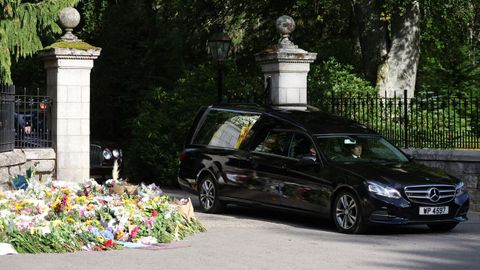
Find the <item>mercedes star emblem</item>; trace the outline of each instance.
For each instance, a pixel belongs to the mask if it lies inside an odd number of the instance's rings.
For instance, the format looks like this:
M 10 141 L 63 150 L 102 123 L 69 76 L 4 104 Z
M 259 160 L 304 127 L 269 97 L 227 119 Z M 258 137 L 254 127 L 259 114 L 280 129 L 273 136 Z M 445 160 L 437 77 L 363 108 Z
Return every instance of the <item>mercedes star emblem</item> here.
M 436 188 L 431 188 L 429 191 L 429 197 L 432 202 L 437 202 L 440 198 L 440 191 Z

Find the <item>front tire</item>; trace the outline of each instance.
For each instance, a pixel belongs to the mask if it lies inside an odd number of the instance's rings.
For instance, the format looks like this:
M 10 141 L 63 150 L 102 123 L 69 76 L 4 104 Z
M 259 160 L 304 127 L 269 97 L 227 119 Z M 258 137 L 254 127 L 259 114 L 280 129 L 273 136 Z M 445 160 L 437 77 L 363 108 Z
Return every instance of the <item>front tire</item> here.
M 338 231 L 342 233 L 351 234 L 357 234 L 362 233 L 366 230 L 367 226 L 363 222 L 361 205 L 358 200 L 356 195 L 352 192 L 348 191 L 341 191 L 336 197 L 334 201 L 332 212 L 332 217 Z
M 432 231 L 437 232 L 446 232 L 450 231 L 455 228 L 458 224 L 458 222 L 446 222 L 444 223 L 437 223 L 427 224 L 427 225 Z
M 199 201 L 203 211 L 207 213 L 218 213 L 223 210 L 225 206 L 223 202 L 219 198 L 218 190 L 216 182 L 212 176 L 206 176 L 200 181 L 199 188 Z

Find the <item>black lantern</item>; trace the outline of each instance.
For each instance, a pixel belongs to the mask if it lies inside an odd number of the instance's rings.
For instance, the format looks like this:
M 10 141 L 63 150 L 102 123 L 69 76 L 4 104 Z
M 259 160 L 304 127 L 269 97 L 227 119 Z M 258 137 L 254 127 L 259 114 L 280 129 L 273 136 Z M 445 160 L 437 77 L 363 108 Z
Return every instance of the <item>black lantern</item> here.
M 224 82 L 224 62 L 228 57 L 231 45 L 231 41 L 229 37 L 226 33 L 222 32 L 213 35 L 211 39 L 208 40 L 208 52 L 210 56 L 211 56 L 213 60 L 217 61 L 218 65 L 218 103 L 222 102 Z

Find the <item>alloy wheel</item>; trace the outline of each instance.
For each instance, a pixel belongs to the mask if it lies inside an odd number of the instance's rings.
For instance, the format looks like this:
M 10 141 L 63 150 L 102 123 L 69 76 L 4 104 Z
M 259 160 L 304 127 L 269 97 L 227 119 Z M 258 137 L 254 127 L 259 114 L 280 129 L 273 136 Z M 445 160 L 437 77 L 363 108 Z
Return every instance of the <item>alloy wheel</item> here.
M 358 218 L 358 208 L 355 201 L 353 197 L 348 194 L 343 194 L 337 202 L 335 216 L 337 224 L 344 230 L 348 230 L 354 226 Z
M 215 187 L 213 182 L 209 179 L 205 179 L 202 184 L 200 190 L 200 201 L 202 205 L 202 206 L 205 210 L 209 210 L 213 207 L 215 200 Z

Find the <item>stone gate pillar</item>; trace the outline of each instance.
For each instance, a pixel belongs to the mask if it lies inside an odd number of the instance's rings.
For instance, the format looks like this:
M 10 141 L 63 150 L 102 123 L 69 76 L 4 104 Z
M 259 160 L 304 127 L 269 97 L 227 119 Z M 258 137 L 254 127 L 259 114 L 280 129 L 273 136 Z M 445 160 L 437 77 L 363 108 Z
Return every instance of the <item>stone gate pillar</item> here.
M 66 32 L 59 41 L 47 47 L 39 53 L 47 72 L 47 93 L 53 100 L 51 127 L 52 132 L 53 146 L 57 154 L 56 171 L 56 179 L 60 180 L 76 182 L 84 181 L 89 179 L 90 164 L 89 159 L 90 153 L 90 72 L 93 67 L 93 62 L 100 54 L 100 48 L 94 47 L 80 40 L 72 33 L 72 29 L 77 26 L 80 20 L 80 14 L 73 8 L 65 8 L 60 14 L 60 21 Z
M 306 110 L 307 100 L 307 76 L 310 69 L 310 63 L 315 61 L 317 54 L 308 52 L 299 48 L 293 42 L 289 40 L 289 35 L 295 30 L 295 21 L 289 16 L 284 15 L 278 18 L 276 22 L 277 31 L 281 34 L 281 38 L 278 43 L 273 49 L 256 54 L 255 59 L 261 66 L 265 79 L 265 83 L 269 79 L 270 89 L 269 97 L 272 106 L 283 109 Z

